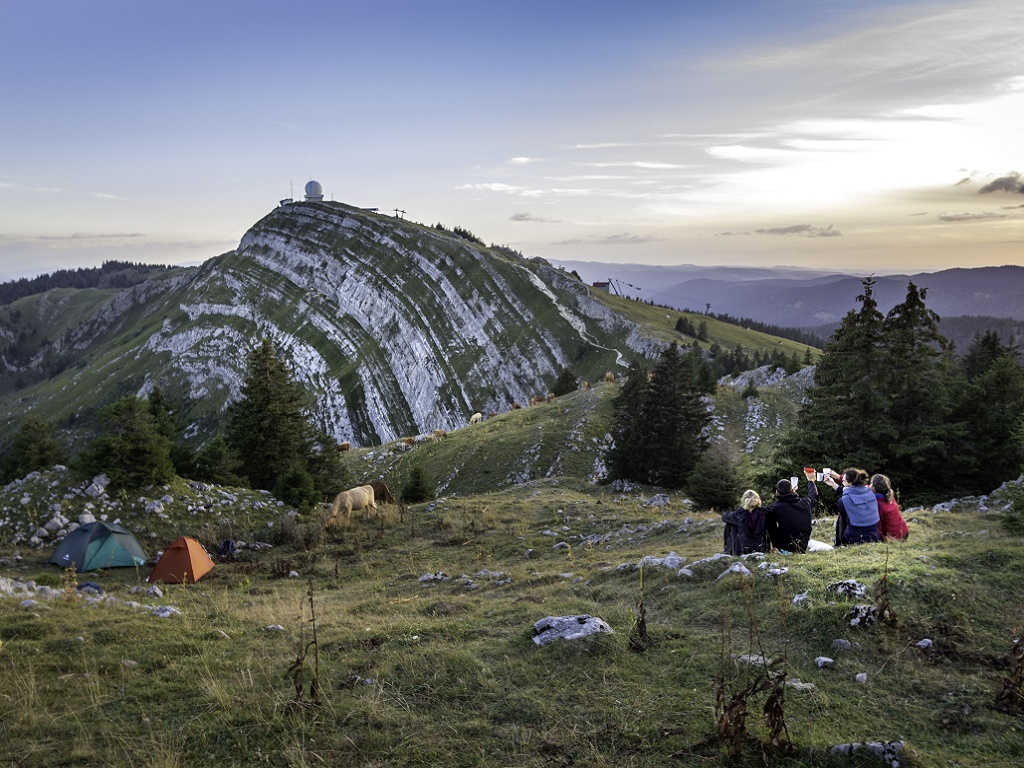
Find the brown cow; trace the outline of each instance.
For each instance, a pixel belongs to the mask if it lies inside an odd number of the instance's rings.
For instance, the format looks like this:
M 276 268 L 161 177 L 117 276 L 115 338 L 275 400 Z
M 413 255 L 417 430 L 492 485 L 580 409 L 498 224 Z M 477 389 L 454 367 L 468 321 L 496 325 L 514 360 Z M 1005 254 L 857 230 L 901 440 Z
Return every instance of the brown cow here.
M 556 396 L 553 392 L 548 392 L 545 398 L 547 402 L 550 402 L 554 400 Z
M 337 452 L 345 452 L 350 450 L 351 445 L 349 441 L 338 443 L 337 448 Z
M 432 433 L 432 439 L 436 441 L 445 438 L 447 435 L 447 431 L 443 429 L 435 429 Z
M 612 383 L 615 381 L 615 377 L 614 373 L 609 371 L 604 376 L 604 381 L 607 382 Z
M 516 402 L 513 402 L 511 406 L 512 410 L 517 410 L 522 408 L 522 406 Z
M 395 499 L 387 485 L 381 481 L 371 481 L 366 484 L 373 488 L 375 501 L 378 501 L 389 504 L 394 504 L 396 500 Z

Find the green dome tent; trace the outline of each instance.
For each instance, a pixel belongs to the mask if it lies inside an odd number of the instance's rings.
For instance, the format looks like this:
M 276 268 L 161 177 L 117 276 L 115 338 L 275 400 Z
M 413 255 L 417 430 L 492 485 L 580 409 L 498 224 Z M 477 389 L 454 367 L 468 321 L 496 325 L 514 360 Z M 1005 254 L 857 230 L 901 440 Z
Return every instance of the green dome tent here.
M 119 567 L 141 565 L 145 564 L 147 557 L 141 545 L 129 531 L 117 523 L 93 522 L 81 526 L 70 533 L 57 547 L 49 562 L 66 568 L 74 564 L 77 571 L 81 572 L 110 567 Z

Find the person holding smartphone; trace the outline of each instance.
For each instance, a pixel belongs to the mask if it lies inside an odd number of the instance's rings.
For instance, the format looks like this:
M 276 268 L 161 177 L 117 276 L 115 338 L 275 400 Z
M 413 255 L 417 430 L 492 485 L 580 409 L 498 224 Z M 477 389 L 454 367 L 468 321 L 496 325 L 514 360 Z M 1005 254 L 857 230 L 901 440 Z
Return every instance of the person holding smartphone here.
M 777 500 L 766 509 L 765 525 L 771 545 L 782 552 L 790 552 L 803 553 L 807 551 L 812 525 L 812 511 L 817 504 L 818 496 L 813 468 L 810 472 L 805 468 L 805 475 L 808 485 L 807 495 L 801 498 L 794 489 L 789 479 L 782 479 L 777 483 L 775 493 Z
M 837 522 L 836 541 L 838 545 L 877 542 L 881 540 L 879 525 L 880 519 L 878 503 L 874 492 L 868 484 L 869 476 L 865 469 L 847 468 L 840 477 L 842 483 L 841 487 L 834 477 L 827 478 L 826 483 L 840 494 L 837 503 L 839 514 Z

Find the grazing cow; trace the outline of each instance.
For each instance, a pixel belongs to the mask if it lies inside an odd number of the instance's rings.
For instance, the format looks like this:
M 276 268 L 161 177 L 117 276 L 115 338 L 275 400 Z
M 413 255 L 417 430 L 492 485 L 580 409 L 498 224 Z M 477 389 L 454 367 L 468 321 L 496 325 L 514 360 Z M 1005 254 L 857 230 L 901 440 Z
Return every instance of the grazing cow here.
M 604 381 L 612 384 L 615 380 L 615 374 L 609 371 L 605 373 L 604 377 Z
M 337 445 L 337 452 L 345 452 L 350 450 L 351 445 L 349 441 L 345 441 Z
M 415 437 L 404 437 L 401 439 L 401 443 L 407 446 L 411 446 L 415 443 L 416 439 Z
M 530 397 L 529 405 L 532 406 L 539 404 L 544 401 L 544 397 L 537 395 Z
M 586 380 L 583 380 L 580 385 L 581 390 L 582 389 L 590 389 L 591 387 L 590 383 Z
M 334 501 L 330 515 L 327 521 L 327 527 L 337 524 L 340 515 L 343 511 L 345 523 L 349 521 L 352 511 L 357 511 L 363 509 L 376 509 L 374 490 L 371 485 L 365 485 L 343 491 L 337 495 Z
M 513 402 L 511 406 L 512 410 L 517 410 L 522 408 L 522 406 L 516 402 Z
M 442 429 L 435 429 L 432 433 L 432 439 L 436 441 L 443 439 L 447 436 L 446 430 Z
M 550 402 L 554 400 L 556 396 L 553 392 L 548 392 L 545 398 L 547 402 Z
M 394 504 L 396 500 L 387 485 L 381 481 L 371 481 L 366 484 L 373 488 L 375 501 L 380 501 L 389 504 Z
M 484 419 L 482 413 L 478 412 L 472 415 L 468 424 L 472 425 L 480 422 Z

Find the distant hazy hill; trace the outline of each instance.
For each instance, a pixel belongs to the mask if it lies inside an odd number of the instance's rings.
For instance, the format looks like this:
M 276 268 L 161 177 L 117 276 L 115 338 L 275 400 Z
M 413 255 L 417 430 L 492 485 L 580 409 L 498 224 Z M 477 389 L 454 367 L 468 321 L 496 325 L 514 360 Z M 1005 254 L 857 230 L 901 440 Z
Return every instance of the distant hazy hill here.
M 676 267 L 598 264 L 586 262 L 559 262 L 568 270 L 576 270 L 586 282 L 614 279 L 626 293 L 669 306 L 704 311 L 710 303 L 711 311 L 788 327 L 815 328 L 838 322 L 856 303 L 856 298 L 862 291 L 861 276 L 796 270 L 792 268 L 764 269 L 683 265 Z M 876 277 L 875 295 L 884 312 L 904 299 L 908 280 L 928 289 L 927 304 L 941 316 L 984 315 L 1024 320 L 1024 267 L 1005 266 L 1001 267 L 958 268 L 932 273 Z M 631 290 L 630 284 L 642 290 Z

